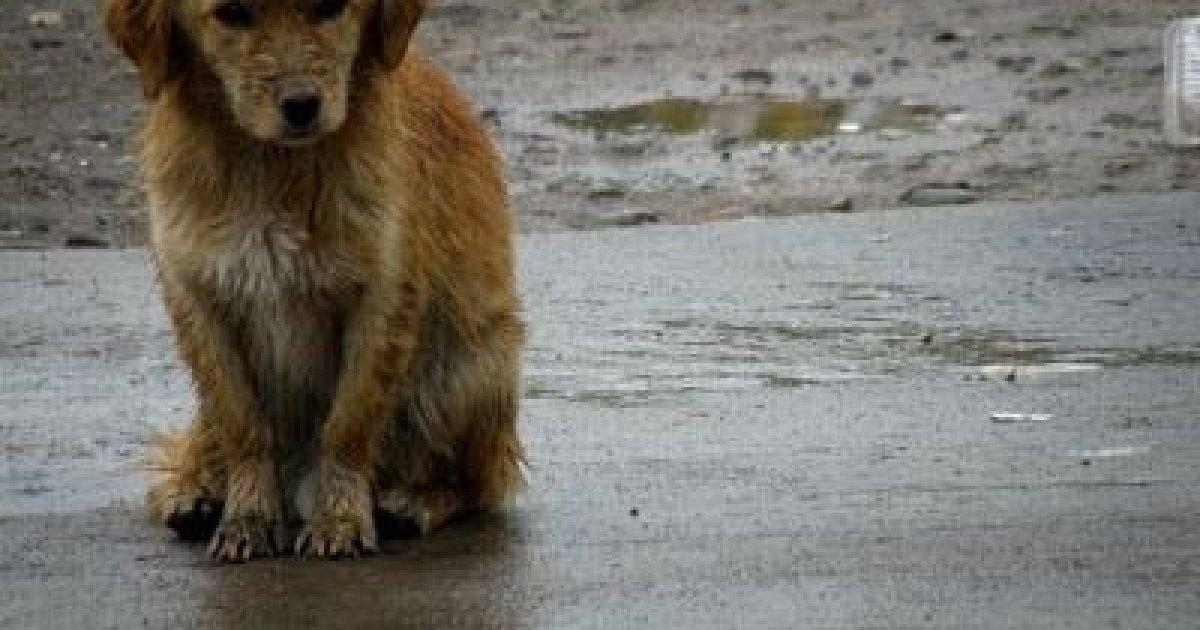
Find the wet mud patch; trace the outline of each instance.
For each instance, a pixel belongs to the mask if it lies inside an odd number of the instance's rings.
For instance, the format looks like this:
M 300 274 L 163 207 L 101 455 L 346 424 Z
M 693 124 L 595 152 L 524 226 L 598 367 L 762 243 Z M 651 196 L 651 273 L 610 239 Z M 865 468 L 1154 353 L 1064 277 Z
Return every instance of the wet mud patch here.
M 734 139 L 774 142 L 802 142 L 846 132 L 886 129 L 902 129 L 912 131 L 930 131 L 944 112 L 935 106 L 903 101 L 858 101 L 835 99 L 807 99 L 791 100 L 779 97 L 744 95 L 710 100 L 691 98 L 667 98 L 619 107 L 587 109 L 556 113 L 551 117 L 554 123 L 577 130 L 631 134 L 658 132 L 681 135 L 715 132 Z
M 1200 347 L 1188 346 L 1172 348 L 1154 346 L 1140 347 L 1104 347 L 1072 345 L 1047 335 L 1001 330 L 960 330 L 928 333 L 917 348 L 918 354 L 955 365 L 971 368 L 983 376 L 1001 376 L 1008 377 L 1074 373 L 1105 369 L 1145 366 L 1200 366 Z
M 1024 334 L 1006 330 L 949 330 L 930 333 L 919 347 L 919 354 L 964 366 L 979 366 L 998 363 L 1044 363 L 1064 360 L 1067 351 L 1059 346 L 1057 338 L 1035 334 Z
M 680 318 L 660 321 L 642 328 L 614 330 L 609 341 L 586 344 L 571 361 L 578 367 L 564 372 L 561 360 L 531 361 L 526 398 L 560 400 L 617 408 L 650 406 L 694 395 L 731 393 L 765 389 L 823 387 L 881 379 L 908 378 L 921 373 L 937 378 L 965 373 L 967 380 L 1020 380 L 1062 377 L 1109 369 L 1150 365 L 1167 366 L 1200 366 L 1200 347 L 1161 348 L 1093 347 L 1078 345 L 1041 332 L 935 326 L 912 321 L 889 319 L 843 321 L 710 321 L 699 318 Z M 878 290 L 882 287 L 865 285 L 855 290 Z
M 771 348 L 787 342 L 806 341 L 829 341 L 870 338 L 878 340 L 903 339 L 918 336 L 921 327 L 915 322 L 884 320 L 877 325 L 855 324 L 836 324 L 781 322 L 772 322 L 737 324 L 724 322 L 710 323 L 693 320 L 666 320 L 661 323 L 667 331 L 691 333 L 685 336 L 695 341 L 681 340 L 680 343 L 724 344 L 733 347 Z
M 760 322 L 712 322 L 699 319 L 683 318 L 662 321 L 646 327 L 611 331 L 614 338 L 604 344 L 593 344 L 577 358 L 587 367 L 567 372 L 550 363 L 533 360 L 525 396 L 537 399 L 555 399 L 614 407 L 645 406 L 690 395 L 740 392 L 748 390 L 829 386 L 879 378 L 897 369 L 888 359 L 892 347 L 913 343 L 920 333 L 916 325 L 890 321 L 879 324 L 798 324 L 782 321 Z

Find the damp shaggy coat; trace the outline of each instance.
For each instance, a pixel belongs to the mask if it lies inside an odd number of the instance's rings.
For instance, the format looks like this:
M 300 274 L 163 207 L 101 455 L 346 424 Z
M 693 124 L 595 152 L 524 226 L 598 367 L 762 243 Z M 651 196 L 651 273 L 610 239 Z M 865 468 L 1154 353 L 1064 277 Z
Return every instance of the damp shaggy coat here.
M 516 430 L 519 350 L 522 338 L 512 267 L 510 222 L 499 160 L 487 133 L 446 77 L 408 43 L 428 0 L 105 0 L 107 28 L 138 69 L 149 101 L 140 141 L 140 163 L 149 206 L 153 250 L 180 354 L 191 370 L 199 400 L 191 427 L 162 441 L 153 462 L 158 477 L 147 498 L 150 512 L 188 539 L 210 539 L 209 552 L 222 561 L 243 561 L 289 549 L 303 555 L 342 558 L 377 548 L 377 518 L 401 518 L 427 533 L 458 513 L 500 507 L 521 481 L 521 449 Z

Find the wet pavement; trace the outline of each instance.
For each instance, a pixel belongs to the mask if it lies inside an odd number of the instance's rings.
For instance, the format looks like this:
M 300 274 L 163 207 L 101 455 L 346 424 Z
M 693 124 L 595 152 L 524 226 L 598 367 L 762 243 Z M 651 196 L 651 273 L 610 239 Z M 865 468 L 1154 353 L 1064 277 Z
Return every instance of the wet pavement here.
M 522 240 L 521 273 L 530 332 L 523 424 L 530 452 L 529 488 L 507 514 L 459 523 L 427 540 L 391 542 L 381 557 L 337 564 L 282 560 L 225 568 L 138 517 L 135 504 L 143 486 L 135 467 L 149 431 L 185 422 L 191 405 L 186 376 L 174 358 L 144 251 L 0 251 L 0 627 L 604 627 L 1193 627 L 1200 613 L 1200 330 L 1200 197 L 1179 194 L 1016 205 L 997 204 L 735 221 L 721 224 L 527 235 Z

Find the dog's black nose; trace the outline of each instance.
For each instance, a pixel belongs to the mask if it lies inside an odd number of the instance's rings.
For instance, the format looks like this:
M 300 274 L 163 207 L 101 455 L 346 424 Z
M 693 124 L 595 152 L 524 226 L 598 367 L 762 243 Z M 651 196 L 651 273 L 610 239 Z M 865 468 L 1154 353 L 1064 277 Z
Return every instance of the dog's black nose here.
M 314 94 L 306 93 L 293 95 L 284 99 L 282 103 L 283 116 L 290 129 L 296 131 L 309 131 L 320 113 L 320 98 Z

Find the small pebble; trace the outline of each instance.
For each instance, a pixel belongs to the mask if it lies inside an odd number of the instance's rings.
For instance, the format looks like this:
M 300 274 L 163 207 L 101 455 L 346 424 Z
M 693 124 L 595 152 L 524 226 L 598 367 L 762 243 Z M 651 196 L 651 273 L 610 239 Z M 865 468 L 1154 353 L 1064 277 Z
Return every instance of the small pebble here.
M 825 207 L 829 210 L 837 212 L 851 212 L 854 208 L 854 200 L 850 197 L 842 197 L 830 203 Z
M 874 84 L 874 78 L 870 73 L 863 71 L 853 72 L 851 76 L 851 84 L 855 87 L 868 87 Z
M 29 14 L 27 19 L 29 24 L 36 27 L 58 27 L 63 25 L 63 17 L 61 12 L 57 11 L 39 11 Z

